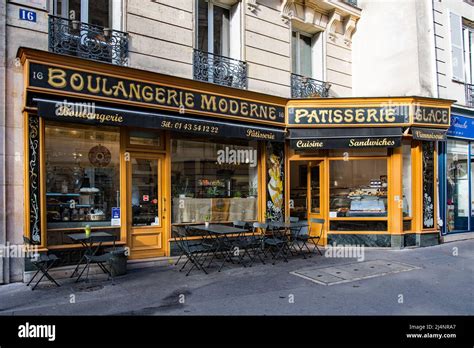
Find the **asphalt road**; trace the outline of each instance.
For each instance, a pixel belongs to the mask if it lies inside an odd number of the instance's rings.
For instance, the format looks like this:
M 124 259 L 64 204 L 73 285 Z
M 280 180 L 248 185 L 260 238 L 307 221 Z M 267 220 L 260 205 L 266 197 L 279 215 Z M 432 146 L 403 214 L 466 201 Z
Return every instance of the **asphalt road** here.
M 187 277 L 172 265 L 130 270 L 127 275 L 115 278 L 115 285 L 101 277 L 94 279 L 89 283 L 74 284 L 69 280 L 61 280 L 62 287 L 41 286 L 33 292 L 22 283 L 11 284 L 0 286 L 0 315 L 134 315 L 348 315 L 451 315 L 474 314 L 474 240 L 465 240 L 432 247 L 397 250 L 379 249 L 365 249 L 364 256 L 365 261 L 378 260 L 401 262 L 417 268 L 413 270 L 327 286 L 318 284 L 290 273 L 307 267 L 326 267 L 357 263 L 356 259 L 318 256 L 310 259 L 294 258 L 287 263 L 279 262 L 274 266 L 257 264 L 250 268 L 238 266 L 225 267 L 219 274 L 214 267 L 208 276 L 195 270 Z

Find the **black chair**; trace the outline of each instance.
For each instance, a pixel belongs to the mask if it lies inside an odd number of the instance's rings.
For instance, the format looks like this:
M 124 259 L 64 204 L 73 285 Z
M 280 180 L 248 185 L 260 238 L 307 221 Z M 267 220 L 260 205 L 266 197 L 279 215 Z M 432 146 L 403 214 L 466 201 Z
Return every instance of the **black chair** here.
M 45 277 L 53 283 L 58 287 L 61 287 L 56 281 L 49 273 L 49 271 L 59 259 L 56 255 L 52 254 L 40 254 L 36 257 L 30 259 L 32 264 L 37 270 L 36 272 L 27 284 L 28 287 L 40 272 L 43 273 L 39 279 L 32 288 L 32 290 L 36 290 L 35 289 L 44 277 Z M 24 244 L 30 247 L 34 245 L 29 238 L 24 236 L 23 238 Z
M 304 247 L 309 253 L 310 258 L 313 251 L 317 250 L 322 257 L 322 253 L 317 244 L 320 240 L 322 236 L 325 220 L 316 218 L 310 218 L 310 225 L 308 233 L 306 234 L 299 233 L 296 237 L 296 240 L 302 242 L 301 251 Z M 319 224 L 320 226 L 319 231 L 314 235 L 312 235 L 313 230 L 312 232 L 311 228 L 312 224 Z M 308 242 L 311 242 L 313 245 L 313 250 L 309 249 Z
M 185 268 L 188 263 L 192 264 L 186 274 L 187 277 L 193 269 L 196 268 L 202 271 L 206 274 L 209 274 L 204 267 L 205 255 L 211 253 L 213 244 L 209 242 L 202 241 L 198 242 L 186 240 L 186 239 L 190 234 L 189 229 L 190 231 L 190 226 L 174 226 L 175 236 L 174 241 L 178 246 L 181 251 L 181 256 L 186 256 L 187 260 L 186 261 L 179 270 L 181 272 Z
M 182 232 L 187 236 L 190 236 L 189 232 L 189 228 L 185 226 L 173 226 L 173 232 L 178 236 L 174 238 L 173 242 L 178 242 L 179 237 L 180 238 L 178 229 L 181 228 L 185 231 Z M 178 259 L 174 265 L 177 266 L 184 255 L 185 256 L 186 256 L 186 252 L 179 246 L 182 244 L 177 243 L 178 246 L 180 250 L 180 254 L 178 258 Z M 199 241 L 194 242 L 192 241 L 187 241 L 187 245 L 190 246 L 197 246 L 201 244 L 203 242 Z
M 84 256 L 86 263 L 75 282 L 79 282 L 84 272 L 87 270 L 86 275 L 86 281 L 90 280 L 89 279 L 89 272 L 91 264 L 97 264 L 100 269 L 108 276 L 107 280 L 112 279 L 112 283 L 114 280 L 112 269 L 112 263 L 113 253 L 115 250 L 115 243 L 116 237 L 112 235 L 107 236 L 90 236 L 89 238 L 90 248 L 86 250 Z M 113 244 L 111 252 L 107 252 L 97 255 L 97 251 L 98 252 L 102 243 L 111 242 L 112 240 Z M 92 246 L 93 244 L 99 244 L 94 249 Z
M 239 258 L 238 262 L 243 264 L 244 268 L 248 265 L 242 262 L 246 254 L 248 256 L 250 261 L 249 263 L 249 267 L 251 267 L 253 263 L 254 259 L 254 255 L 249 252 L 255 247 L 256 243 L 256 238 L 253 233 L 252 235 L 242 235 L 234 240 L 234 247 L 239 248 Z M 252 232 L 248 228 L 248 223 L 243 221 L 234 221 L 233 224 L 234 227 L 248 230 L 248 232 Z M 244 252 L 240 252 L 241 249 Z
M 252 235 L 253 243 L 252 247 L 253 251 L 253 261 L 257 256 L 262 263 L 265 264 L 266 253 L 265 248 L 265 240 L 268 228 L 268 224 L 264 223 L 254 222 L 252 225 L 252 230 L 253 234 Z M 263 258 L 261 257 L 263 253 Z
M 272 264 L 275 265 L 276 261 L 281 256 L 285 262 L 289 262 L 286 256 L 286 251 L 288 250 L 288 246 L 286 236 L 286 229 L 269 228 L 269 226 L 266 222 L 265 224 L 259 224 L 259 228 L 265 231 L 264 243 L 265 247 L 264 255 L 266 256 L 268 250 L 272 256 L 273 262 Z

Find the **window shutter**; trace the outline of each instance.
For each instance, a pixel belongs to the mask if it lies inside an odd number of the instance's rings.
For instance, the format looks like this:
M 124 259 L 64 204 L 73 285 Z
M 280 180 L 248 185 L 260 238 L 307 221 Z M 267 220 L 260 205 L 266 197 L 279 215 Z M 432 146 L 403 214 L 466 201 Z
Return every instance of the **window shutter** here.
M 450 13 L 450 26 L 451 38 L 452 72 L 452 78 L 459 81 L 464 81 L 464 74 L 463 51 L 462 26 L 462 20 L 460 16 L 454 13 Z

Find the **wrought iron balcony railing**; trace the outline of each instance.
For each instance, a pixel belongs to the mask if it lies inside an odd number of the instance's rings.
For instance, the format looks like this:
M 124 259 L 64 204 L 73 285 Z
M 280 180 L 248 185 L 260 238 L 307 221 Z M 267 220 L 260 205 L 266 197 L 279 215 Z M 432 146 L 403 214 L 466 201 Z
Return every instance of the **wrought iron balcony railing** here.
M 474 107 L 474 84 L 465 84 L 466 100 L 466 105 L 470 107 Z
M 296 74 L 291 74 L 291 92 L 292 98 L 300 98 L 323 97 L 328 97 L 329 95 L 330 84 L 326 82 L 314 79 L 300 75 Z
M 128 33 L 123 32 L 85 23 L 78 21 L 49 15 L 49 51 L 98 61 L 111 63 L 119 65 L 126 65 L 128 58 Z
M 195 49 L 194 51 L 193 66 L 193 75 L 195 80 L 206 81 L 221 85 L 243 89 L 247 89 L 247 63 L 243 61 L 238 60 L 227 57 L 206 52 Z

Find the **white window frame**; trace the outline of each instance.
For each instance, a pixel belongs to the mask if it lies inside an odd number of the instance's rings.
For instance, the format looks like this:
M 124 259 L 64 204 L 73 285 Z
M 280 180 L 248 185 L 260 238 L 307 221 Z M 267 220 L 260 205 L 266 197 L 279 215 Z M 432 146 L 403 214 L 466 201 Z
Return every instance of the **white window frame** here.
M 296 30 L 292 30 L 291 37 L 293 40 L 293 32 L 297 34 L 295 38 L 296 42 L 296 52 L 295 57 L 292 58 L 296 60 L 296 71 L 292 72 L 299 75 L 301 75 L 301 60 L 300 62 L 301 55 L 301 51 L 300 42 L 301 36 L 303 36 L 311 39 L 311 51 L 310 58 L 311 72 L 311 76 L 306 76 L 312 78 L 313 76 L 313 59 L 314 61 L 313 54 L 313 36 L 309 34 Z
M 307 77 L 317 79 L 321 81 L 325 81 L 325 49 L 324 51 L 325 43 L 325 35 L 323 35 L 323 32 L 319 32 L 312 34 L 307 33 L 296 29 L 291 29 L 291 40 L 293 40 L 293 32 L 297 33 L 296 34 L 296 53 L 295 57 L 292 51 L 292 59 L 296 60 L 296 71 L 291 72 L 295 74 L 302 75 L 301 72 L 300 52 L 301 54 L 300 39 L 302 35 L 311 39 L 311 54 L 310 58 L 311 70 L 311 76 L 305 76 Z M 293 70 L 293 63 L 292 68 Z
M 123 29 L 122 15 L 123 11 L 123 5 L 122 0 L 110 0 L 109 5 L 109 16 L 111 23 L 107 23 L 112 29 L 122 31 Z M 55 14 L 55 10 L 57 7 L 58 0 L 50 0 L 49 3 L 50 13 L 63 18 L 69 18 L 69 1 L 64 1 L 64 5 L 60 14 Z M 83 23 L 89 23 L 89 0 L 81 0 L 81 11 L 80 18 L 75 18 Z
M 463 50 L 465 81 L 468 84 L 474 84 L 474 28 L 469 26 L 463 25 L 462 28 Z M 471 37 L 471 42 L 469 42 L 469 37 Z
M 450 41 L 450 48 L 451 56 L 450 54 L 451 64 L 451 76 L 452 80 L 463 83 L 465 80 L 465 73 L 463 51 L 463 47 L 462 17 L 453 12 L 448 12 L 448 21 L 450 28 L 450 33 L 449 37 Z M 455 42 L 454 38 L 459 35 L 462 42 Z M 456 56 L 460 54 L 461 56 L 459 61 L 455 66 L 455 59 L 458 60 Z M 457 65 L 462 65 L 457 69 L 456 70 Z M 452 22 L 455 20 L 455 23 Z
M 214 42 L 214 7 L 218 7 L 223 8 L 229 11 L 229 29 L 225 44 L 227 46 L 223 55 L 235 59 L 240 59 L 241 55 L 241 26 L 242 28 L 241 10 L 242 6 L 240 1 L 233 5 L 228 5 L 212 0 L 207 0 L 208 6 L 207 8 L 208 14 L 207 22 L 208 26 L 207 38 L 208 42 L 207 53 L 215 54 L 213 42 Z M 196 48 L 200 49 L 197 44 L 199 35 L 198 10 L 199 12 L 199 0 L 196 0 L 195 6 L 196 10 L 196 17 L 195 36 Z

